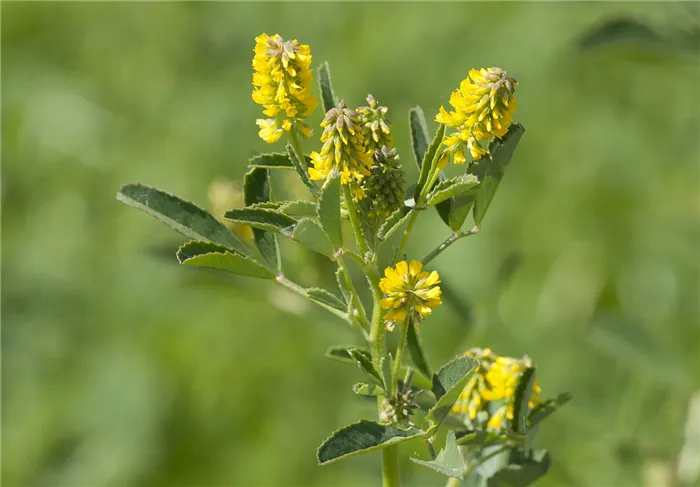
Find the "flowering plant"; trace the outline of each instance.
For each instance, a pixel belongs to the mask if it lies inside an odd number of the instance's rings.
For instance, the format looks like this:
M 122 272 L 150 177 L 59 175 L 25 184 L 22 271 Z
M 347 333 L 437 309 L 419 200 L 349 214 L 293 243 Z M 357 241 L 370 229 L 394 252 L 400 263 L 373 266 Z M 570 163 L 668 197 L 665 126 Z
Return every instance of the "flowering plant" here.
M 244 276 L 270 280 L 330 311 L 358 332 L 366 341 L 367 347 L 333 347 L 325 353 L 329 358 L 359 366 L 366 380 L 353 386 L 355 395 L 377 399 L 378 420 L 361 420 L 333 432 L 316 452 L 320 465 L 363 453 L 381 451 L 384 486 L 400 485 L 399 443 L 413 444 L 411 460 L 447 476 L 448 485 L 459 485 L 463 477 L 486 486 L 526 486 L 546 473 L 551 461 L 548 452 L 531 448 L 538 425 L 570 398 L 565 394 L 543 402 L 533 360 L 498 356 L 488 349 L 472 349 L 433 371 L 421 345 L 420 328 L 443 299 L 439 273 L 428 268 L 433 259 L 461 238 L 477 233 L 525 128 L 513 122 L 518 82 L 500 68 L 472 69 L 449 99 L 453 112 L 441 107 L 436 119 L 440 126 L 431 139 L 421 107 L 410 110 L 409 121 L 413 153 L 419 169 L 418 181 L 407 189 L 403 169 L 393 142 L 388 112 L 371 94 L 366 97 L 367 105 L 353 109 L 333 94 L 328 63 L 319 65 L 317 72 L 324 115 L 319 149 L 305 155 L 300 140 L 314 135 L 307 121 L 319 104 L 312 94 L 311 48 L 296 41 L 264 34 L 256 38 L 253 63 L 253 100 L 262 107 L 265 118 L 257 119 L 260 138 L 272 145 L 289 136 L 285 151 L 262 154 L 252 158 L 243 183 L 243 207 L 227 209 L 221 221 L 195 205 L 157 189 L 138 184 L 123 185 L 117 199 L 150 214 L 191 239 L 179 248 L 176 259 L 183 265 L 218 269 Z M 301 287 L 284 274 L 278 239 L 282 235 L 330 259 L 337 265 L 337 290 Z M 404 252 L 417 217 L 433 207 L 452 233 L 422 260 L 408 259 Z M 272 198 L 271 177 L 277 170 L 294 170 L 311 195 L 308 201 L 279 201 Z M 464 173 L 448 179 L 442 171 L 450 161 L 466 165 Z M 363 283 L 354 282 L 347 268 L 353 263 L 363 272 Z M 358 286 L 367 286 L 372 296 L 371 309 L 361 299 Z M 391 235 L 402 233 L 396 249 L 387 248 Z M 397 334 L 397 348 L 388 347 L 388 334 Z M 461 229 L 470 214 L 475 225 L 469 230 Z

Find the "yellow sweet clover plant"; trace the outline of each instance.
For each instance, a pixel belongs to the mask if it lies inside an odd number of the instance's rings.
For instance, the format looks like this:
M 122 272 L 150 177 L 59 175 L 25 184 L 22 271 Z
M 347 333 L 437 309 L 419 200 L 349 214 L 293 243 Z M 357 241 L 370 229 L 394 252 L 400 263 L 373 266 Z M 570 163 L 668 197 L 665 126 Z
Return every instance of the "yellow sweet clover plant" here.
M 309 141 L 310 153 L 304 152 L 301 141 L 314 135 L 308 120 L 319 102 L 312 92 L 313 78 L 311 48 L 297 40 L 287 41 L 278 35 L 260 34 L 254 43 L 252 99 L 263 108 L 264 117 L 256 121 L 261 139 L 270 144 L 287 142 L 283 151 L 261 154 L 250 159 L 241 194 L 221 182 L 212 186 L 210 196 L 215 215 L 164 191 L 140 184 L 125 184 L 116 198 L 157 218 L 189 238 L 176 253 L 182 265 L 219 269 L 243 276 L 268 280 L 319 305 L 353 328 L 366 345 L 330 347 L 327 358 L 357 365 L 366 379 L 352 387 L 356 395 L 377 400 L 377 419 L 363 419 L 334 431 L 320 446 L 316 456 L 322 465 L 354 455 L 376 451 L 382 453 L 382 486 L 400 486 L 400 444 L 406 441 L 424 445 L 423 451 L 411 447 L 411 460 L 448 477 L 447 486 L 455 486 L 468 477 L 472 485 L 525 486 L 545 474 L 551 461 L 548 452 L 531 448 L 539 424 L 570 398 L 565 394 L 543 401 L 534 363 L 530 358 L 501 357 L 486 349 L 472 349 L 434 370 L 424 352 L 420 336 L 422 321 L 432 319 L 441 302 L 455 298 L 441 288 L 441 279 L 431 262 L 458 240 L 477 233 L 525 128 L 514 122 L 517 81 L 500 68 L 472 69 L 450 98 L 451 113 L 440 106 L 436 119 L 439 124 L 432 137 L 421 107 L 409 110 L 409 126 L 413 154 L 418 166 L 418 179 L 407 192 L 404 172 L 395 147 L 388 110 L 369 94 L 365 104 L 354 109 L 334 95 L 328 63 L 322 63 L 317 71 L 324 114 L 320 139 Z M 287 238 L 324 256 L 337 266 L 337 288 L 303 287 L 286 275 L 278 239 Z M 447 238 L 421 259 L 405 255 L 416 218 L 433 208 L 449 229 Z M 271 181 L 277 171 L 293 169 L 310 194 L 307 200 L 277 200 L 272 196 Z M 448 179 L 442 171 L 451 159 L 463 169 L 460 175 Z M 352 264 L 364 275 L 354 280 L 348 269 Z M 463 231 L 464 221 L 472 216 L 472 227 Z M 362 288 L 367 288 L 372 300 L 365 300 Z M 489 469 L 477 468 L 489 461 Z

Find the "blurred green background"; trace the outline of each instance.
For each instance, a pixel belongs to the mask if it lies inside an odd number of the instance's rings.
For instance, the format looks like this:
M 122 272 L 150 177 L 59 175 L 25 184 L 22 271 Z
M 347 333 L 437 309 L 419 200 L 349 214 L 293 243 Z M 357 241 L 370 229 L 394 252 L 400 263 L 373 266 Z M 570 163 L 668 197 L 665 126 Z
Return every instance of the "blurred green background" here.
M 416 176 L 407 133 L 407 109 L 419 103 L 431 120 L 471 67 L 502 66 L 520 81 L 517 119 L 527 130 L 479 235 L 460 242 L 433 261 L 448 285 L 444 304 L 423 327 L 423 338 L 433 367 L 473 346 L 489 346 L 501 355 L 529 355 L 536 361 L 544 397 L 570 390 L 575 399 L 542 427 L 537 443 L 553 452 L 554 465 L 538 486 L 680 486 L 676 474 L 690 397 L 700 388 L 700 333 L 698 309 L 700 77 L 698 3 L 257 3 L 2 3 L 2 480 L 4 486 L 377 486 L 380 465 L 377 455 L 359 456 L 327 467 L 316 466 L 315 449 L 336 427 L 374 414 L 374 404 L 352 396 L 351 385 L 361 379 L 355 368 L 327 361 L 322 354 L 329 345 L 359 343 L 355 336 L 331 315 L 268 283 L 178 267 L 173 253 L 183 238 L 157 222 L 114 200 L 120 184 L 137 181 L 156 186 L 208 207 L 210 183 L 221 177 L 241 181 L 249 156 L 272 149 L 256 137 L 259 108 L 250 100 L 252 47 L 259 32 L 278 33 L 311 45 L 315 64 L 329 60 L 336 92 L 352 106 L 361 105 L 369 92 L 390 108 L 398 150 L 411 179 Z M 333 285 L 331 263 L 285 242 L 286 271 L 302 284 Z M 420 218 L 408 255 L 421 258 L 449 234 L 435 213 Z M 441 477 L 405 458 L 405 485 L 442 486 Z M 292 180 L 276 178 L 279 192 L 303 191 Z M 305 141 L 305 150 L 317 149 L 319 141 Z M 316 127 L 323 116 L 318 109 L 311 122 Z

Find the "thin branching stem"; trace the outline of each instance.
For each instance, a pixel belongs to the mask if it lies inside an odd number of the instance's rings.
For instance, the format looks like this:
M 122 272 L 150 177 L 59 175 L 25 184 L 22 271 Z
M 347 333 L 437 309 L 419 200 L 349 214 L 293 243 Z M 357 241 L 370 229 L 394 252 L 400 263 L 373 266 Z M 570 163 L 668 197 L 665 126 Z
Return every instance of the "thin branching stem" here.
M 425 265 L 431 261 L 450 246 L 458 240 L 464 237 L 469 236 L 475 234 L 479 232 L 479 228 L 475 226 L 475 227 L 468 231 L 455 232 L 448 238 L 426 256 L 421 262 Z

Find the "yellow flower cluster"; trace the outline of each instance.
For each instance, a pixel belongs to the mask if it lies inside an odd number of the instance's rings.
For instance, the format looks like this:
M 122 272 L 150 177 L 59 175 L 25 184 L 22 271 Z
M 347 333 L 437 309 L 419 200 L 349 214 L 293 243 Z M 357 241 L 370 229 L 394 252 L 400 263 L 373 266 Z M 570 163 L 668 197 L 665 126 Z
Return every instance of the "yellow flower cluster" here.
M 470 69 L 469 76 L 461 82 L 459 89 L 451 93 L 450 102 L 455 111 L 449 112 L 442 106 L 435 120 L 458 130 L 446 137 L 443 143 L 448 147 L 448 151 L 454 154 L 454 162 L 459 165 L 466 161 L 463 148 L 465 143 L 473 159 L 478 160 L 487 153 L 478 142 L 494 136 L 500 138 L 506 134 L 512 122 L 512 116 L 517 106 L 515 95 L 515 88 L 518 84 L 517 80 L 508 76 L 505 70 L 495 67 L 487 69 Z
M 398 262 L 394 268 L 390 267 L 385 269 L 385 277 L 381 279 L 379 285 L 384 297 L 380 303 L 383 309 L 389 310 L 385 316 L 385 322 L 388 330 L 392 330 L 396 322 L 403 322 L 410 311 L 416 319 L 421 319 L 432 313 L 432 309 L 441 304 L 441 290 L 439 286 L 440 280 L 437 271 L 427 272 L 422 271 L 422 263 L 414 260 L 409 264 L 405 261 Z
M 300 44 L 297 40 L 286 41 L 278 34 L 271 36 L 263 34 L 255 38 L 253 66 L 254 70 L 252 99 L 264 108 L 263 112 L 268 118 L 255 121 L 260 128 L 259 136 L 268 143 L 276 142 L 285 132 L 289 132 L 294 126 L 307 137 L 311 135 L 311 129 L 302 119 L 311 115 L 317 104 L 316 98 L 310 95 L 312 80 L 312 73 L 310 66 L 312 58 L 309 46 Z
M 477 420 L 477 414 L 481 411 L 485 411 L 488 415 L 487 429 L 499 431 L 507 422 L 514 420 L 514 396 L 519 381 L 525 369 L 534 366 L 532 360 L 526 357 L 521 359 L 509 357 L 496 356 L 490 349 L 472 349 L 464 354 L 479 360 L 479 366 L 475 374 L 469 381 L 452 409 L 452 413 L 465 415 L 472 421 Z M 535 382 L 531 399 L 528 406 L 532 408 L 540 402 L 539 394 L 541 390 L 539 384 Z M 496 409 L 489 407 L 489 403 L 495 403 Z
M 370 93 L 366 98 L 368 106 L 357 107 L 357 111 L 360 117 L 363 128 L 363 135 L 366 148 L 373 153 L 377 150 L 381 150 L 384 145 L 387 149 L 391 149 L 393 142 L 390 133 L 390 128 L 391 124 L 386 117 L 389 108 L 380 105 Z
M 361 182 L 364 177 L 369 175 L 372 162 L 372 155 L 365 147 L 358 113 L 348 108 L 342 100 L 337 108 L 329 109 L 321 125 L 324 129 L 321 139 L 323 145 L 320 153 L 314 151 L 310 154 L 314 167 L 308 169 L 312 180 L 324 180 L 334 169 L 341 175 L 341 184 L 352 184 L 355 198 L 360 199 L 364 197 L 366 193 L 356 184 Z

